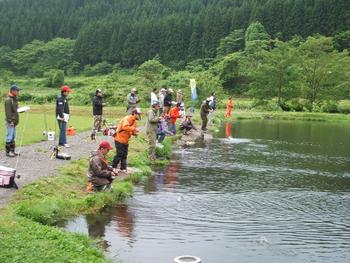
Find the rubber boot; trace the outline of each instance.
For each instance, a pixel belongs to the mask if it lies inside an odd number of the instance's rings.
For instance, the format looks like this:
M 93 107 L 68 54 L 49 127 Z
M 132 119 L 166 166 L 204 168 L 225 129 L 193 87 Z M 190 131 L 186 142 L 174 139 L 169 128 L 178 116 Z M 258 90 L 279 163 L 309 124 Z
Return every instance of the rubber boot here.
M 18 156 L 19 154 L 20 153 L 16 153 L 15 150 L 15 143 L 13 140 L 10 144 L 11 148 L 10 152 L 15 156 Z
M 12 148 L 11 147 L 11 143 L 6 142 L 6 147 L 5 145 L 6 152 L 6 156 L 11 157 L 15 157 L 16 155 L 15 156 L 11 150 Z

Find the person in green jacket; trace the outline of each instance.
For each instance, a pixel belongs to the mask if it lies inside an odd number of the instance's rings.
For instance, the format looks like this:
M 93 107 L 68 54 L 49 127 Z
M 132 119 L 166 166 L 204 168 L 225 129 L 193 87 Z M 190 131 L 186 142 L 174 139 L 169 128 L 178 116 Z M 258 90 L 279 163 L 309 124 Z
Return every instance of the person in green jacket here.
M 152 104 L 152 108 L 148 111 L 146 128 L 146 132 L 148 137 L 149 147 L 149 157 L 153 162 L 156 158 L 156 154 L 155 150 L 156 148 L 157 132 L 158 124 L 160 120 L 159 114 L 159 110 L 160 106 L 159 101 L 153 101 Z
M 200 114 L 202 121 L 202 123 L 201 130 L 205 132 L 207 130 L 208 116 L 208 115 L 210 111 L 210 107 L 209 105 L 210 99 L 208 98 L 202 102 L 200 110 Z
M 12 85 L 10 89 L 10 91 L 5 100 L 5 105 L 6 127 L 6 142 L 5 146 L 6 152 L 6 156 L 10 157 L 14 157 L 18 155 L 15 151 L 16 128 L 19 122 L 18 105 L 17 96 L 18 98 L 19 92 L 20 90 L 18 86 L 14 85 Z

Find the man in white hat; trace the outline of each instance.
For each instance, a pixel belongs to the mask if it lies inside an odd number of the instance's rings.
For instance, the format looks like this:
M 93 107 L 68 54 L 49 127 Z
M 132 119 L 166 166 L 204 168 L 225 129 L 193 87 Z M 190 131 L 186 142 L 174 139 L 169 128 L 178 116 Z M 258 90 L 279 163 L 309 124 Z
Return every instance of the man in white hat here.
M 137 108 L 138 108 L 138 104 L 140 101 L 137 97 L 137 92 L 136 88 L 132 88 L 130 93 L 127 96 L 127 113 L 130 114 L 131 114 L 131 112 Z

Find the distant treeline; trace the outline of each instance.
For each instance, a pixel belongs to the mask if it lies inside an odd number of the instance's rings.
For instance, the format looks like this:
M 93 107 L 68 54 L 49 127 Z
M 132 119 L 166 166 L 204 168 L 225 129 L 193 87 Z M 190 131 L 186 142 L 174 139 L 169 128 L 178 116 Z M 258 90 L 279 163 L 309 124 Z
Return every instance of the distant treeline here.
M 235 30 L 240 29 L 245 31 L 252 22 L 259 21 L 263 24 L 267 32 L 273 39 L 277 37 L 282 40 L 289 40 L 295 35 L 299 35 L 304 38 L 317 33 L 327 36 L 333 36 L 350 28 L 350 0 L 189 0 L 57 0 L 2 0 L 0 4 L 0 46 L 6 46 L 10 49 L 18 49 L 34 40 L 49 41 L 55 38 L 75 39 L 72 56 L 81 66 L 92 65 L 105 61 L 111 64 L 119 64 L 129 67 L 140 64 L 155 57 L 159 58 L 162 63 L 180 68 L 190 61 L 200 58 L 214 58 L 217 54 L 217 48 L 221 40 Z

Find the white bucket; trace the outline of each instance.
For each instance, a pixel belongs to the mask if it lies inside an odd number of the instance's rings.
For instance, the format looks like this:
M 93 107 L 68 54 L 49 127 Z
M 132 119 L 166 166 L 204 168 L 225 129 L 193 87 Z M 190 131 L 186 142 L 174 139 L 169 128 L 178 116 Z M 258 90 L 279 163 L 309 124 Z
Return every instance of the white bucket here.
M 55 132 L 53 131 L 49 131 L 48 133 L 47 131 L 47 136 L 49 141 L 54 141 L 55 139 Z
M 201 263 L 201 259 L 199 257 L 188 255 L 183 255 L 185 256 L 180 256 L 175 258 L 174 261 L 176 263 Z

